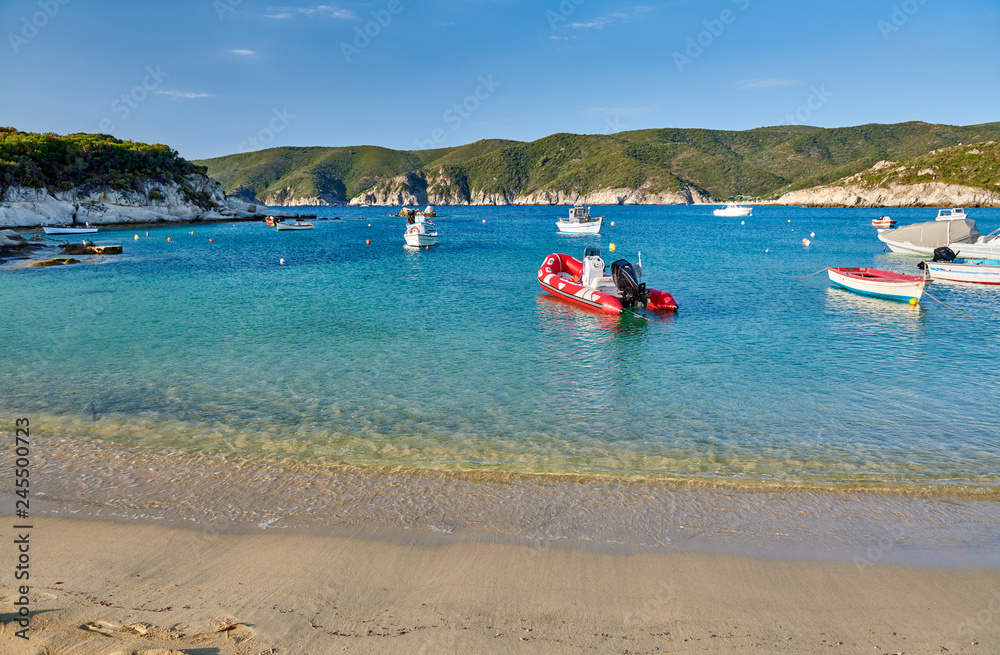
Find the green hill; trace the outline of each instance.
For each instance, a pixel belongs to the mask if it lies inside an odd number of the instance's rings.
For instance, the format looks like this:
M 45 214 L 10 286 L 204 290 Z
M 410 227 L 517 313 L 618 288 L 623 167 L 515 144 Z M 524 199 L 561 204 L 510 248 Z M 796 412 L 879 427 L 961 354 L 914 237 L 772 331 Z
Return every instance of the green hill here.
M 908 185 L 934 182 L 967 186 L 991 190 L 995 193 L 1000 192 L 1000 144 L 996 140 L 940 149 L 894 164 L 878 166 L 840 181 L 870 187 L 886 187 L 890 185 Z
M 423 173 L 430 193 L 467 199 L 482 194 L 522 195 L 549 190 L 583 194 L 603 189 L 642 188 L 654 193 L 693 189 L 720 199 L 743 197 L 775 198 L 784 192 L 829 183 L 868 169 L 878 161 L 911 159 L 945 147 L 1000 139 L 1000 122 L 964 127 L 910 122 L 890 125 L 874 124 L 830 129 L 805 126 L 780 126 L 741 131 L 694 129 L 649 129 L 605 135 L 555 134 L 529 143 L 500 140 L 486 140 L 458 147 L 416 151 L 401 151 L 371 146 L 345 147 L 284 147 L 199 161 L 229 193 L 248 200 L 260 200 L 272 204 L 313 199 L 339 204 L 374 188 L 387 189 L 392 178 L 409 173 Z M 403 183 L 404 187 L 417 178 L 411 175 Z

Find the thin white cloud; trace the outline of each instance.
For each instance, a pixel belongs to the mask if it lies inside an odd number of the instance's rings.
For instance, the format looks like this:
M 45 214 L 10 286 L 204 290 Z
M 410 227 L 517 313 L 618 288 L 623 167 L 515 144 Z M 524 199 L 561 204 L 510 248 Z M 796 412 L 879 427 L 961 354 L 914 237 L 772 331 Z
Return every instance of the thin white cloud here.
M 301 16 L 310 17 L 327 17 L 348 20 L 356 18 L 354 12 L 332 5 L 316 5 L 307 7 L 292 7 L 288 6 L 276 7 L 268 7 L 265 17 L 275 19 L 289 19 Z
M 759 80 L 746 80 L 739 82 L 740 88 L 745 89 L 767 88 L 800 85 L 803 81 L 780 78 L 771 78 Z
M 234 54 L 246 56 L 257 54 L 255 51 L 247 49 L 231 49 L 230 52 Z
M 214 94 L 202 93 L 185 92 L 173 90 L 155 90 L 154 92 L 158 94 L 165 95 L 173 97 L 189 99 L 212 97 L 214 97 Z

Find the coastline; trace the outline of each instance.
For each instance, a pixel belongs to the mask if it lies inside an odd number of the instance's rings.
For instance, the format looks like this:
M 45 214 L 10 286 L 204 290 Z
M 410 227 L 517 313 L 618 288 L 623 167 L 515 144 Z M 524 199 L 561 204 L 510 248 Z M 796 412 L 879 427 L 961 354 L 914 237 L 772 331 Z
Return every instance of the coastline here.
M 535 547 L 485 540 L 423 539 L 399 533 L 384 539 L 361 531 L 343 535 L 273 534 L 229 534 L 147 525 L 40 518 L 33 521 L 30 642 L 14 636 L 13 589 L 5 583 L 0 648 L 13 655 L 43 652 L 106 653 L 317 653 L 340 652 L 415 653 L 512 652 L 555 653 L 744 652 L 749 648 L 779 649 L 786 652 L 817 652 L 821 647 L 880 653 L 994 652 L 1000 632 L 1000 571 L 993 569 L 950 570 L 877 564 L 861 568 L 849 563 L 774 561 L 727 555 L 684 553 L 615 554 L 584 549 Z

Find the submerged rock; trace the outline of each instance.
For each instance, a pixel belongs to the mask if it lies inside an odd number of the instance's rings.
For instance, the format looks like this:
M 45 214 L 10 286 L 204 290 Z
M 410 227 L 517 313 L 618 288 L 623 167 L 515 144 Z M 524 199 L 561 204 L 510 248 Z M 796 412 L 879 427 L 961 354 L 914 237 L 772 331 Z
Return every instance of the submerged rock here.
M 43 267 L 56 266 L 80 263 L 80 260 L 68 257 L 62 257 L 56 258 L 34 262 L 28 265 L 28 267 Z

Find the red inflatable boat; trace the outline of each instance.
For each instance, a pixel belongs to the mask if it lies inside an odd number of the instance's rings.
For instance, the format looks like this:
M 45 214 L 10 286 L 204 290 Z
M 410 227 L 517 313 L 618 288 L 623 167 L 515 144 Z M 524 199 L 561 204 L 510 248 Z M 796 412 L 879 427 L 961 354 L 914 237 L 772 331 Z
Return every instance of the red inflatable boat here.
M 605 274 L 606 265 L 600 255 L 600 248 L 588 245 L 582 261 L 565 254 L 548 255 L 538 270 L 537 277 L 542 288 L 554 296 L 585 307 L 605 312 L 619 314 L 638 305 L 643 305 L 650 309 L 672 311 L 677 309 L 677 303 L 670 293 L 646 287 L 645 283 L 639 283 L 638 279 L 641 275 L 641 258 L 638 272 L 624 259 L 613 262 L 611 266 L 611 277 Z

